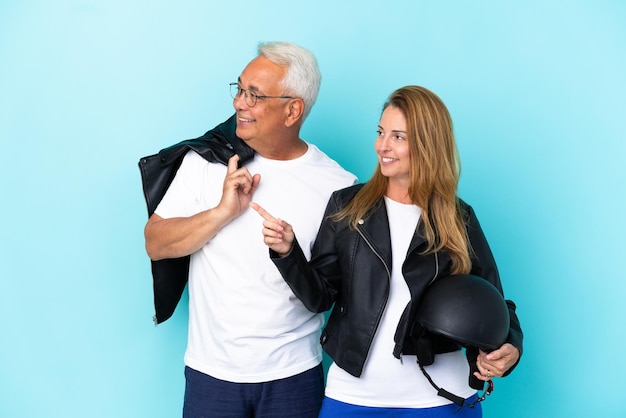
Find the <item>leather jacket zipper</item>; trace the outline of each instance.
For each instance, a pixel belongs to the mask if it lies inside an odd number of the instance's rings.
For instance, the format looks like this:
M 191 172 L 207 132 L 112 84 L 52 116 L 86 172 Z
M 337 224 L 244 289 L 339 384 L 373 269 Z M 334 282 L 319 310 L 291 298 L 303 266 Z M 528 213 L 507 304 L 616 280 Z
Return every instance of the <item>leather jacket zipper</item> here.
M 361 231 L 357 227 L 357 232 L 363 239 L 370 249 L 377 257 L 381 262 L 385 268 L 387 275 L 389 287 L 391 286 L 391 274 L 389 268 L 380 254 L 375 250 L 373 246 Z M 387 304 L 389 296 L 389 291 L 388 291 L 385 298 L 383 307 L 382 308 L 378 315 L 376 323 L 376 329 L 378 329 L 382 316 Z M 368 346 L 368 353 L 371 346 L 372 342 L 375 335 L 375 332 L 370 339 Z
M 391 286 L 391 274 L 389 268 L 380 254 L 375 250 L 373 246 L 364 234 L 357 228 L 358 233 L 368 246 L 381 262 L 385 268 L 387 273 L 389 286 Z M 435 273 L 433 277 L 429 283 L 430 284 L 436 279 L 439 272 L 439 260 L 438 253 L 434 253 L 435 257 L 436 269 Z M 382 315 L 387 304 L 389 295 L 387 294 L 383 308 L 379 315 L 377 319 L 376 328 L 379 326 Z M 402 365 L 403 364 L 403 360 L 402 356 L 403 354 L 402 350 L 399 354 L 399 359 Z M 372 337 L 369 343 L 371 348 Z

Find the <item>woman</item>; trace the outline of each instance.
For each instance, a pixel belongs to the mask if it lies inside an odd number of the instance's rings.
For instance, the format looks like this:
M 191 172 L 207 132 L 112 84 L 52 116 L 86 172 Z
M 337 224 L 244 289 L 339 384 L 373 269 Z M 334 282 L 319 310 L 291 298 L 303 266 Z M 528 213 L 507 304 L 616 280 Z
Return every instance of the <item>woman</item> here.
M 439 394 L 418 367 L 413 333 L 416 308 L 425 289 L 434 280 L 455 274 L 471 274 L 486 279 L 503 293 L 495 261 L 472 208 L 456 196 L 460 165 L 449 113 L 442 101 L 428 89 L 416 86 L 407 86 L 394 91 L 384 106 L 374 147 L 379 159 L 376 171 L 368 182 L 335 192 L 328 203 L 325 217 L 312 250 L 311 262 L 306 261 L 289 223 L 272 216 L 256 204 L 250 205 L 264 217 L 263 235 L 273 261 L 295 294 L 309 310 L 322 313 L 335 305 L 320 339 L 324 349 L 333 360 L 328 373 L 325 397 L 320 417 L 366 416 L 433 417 L 478 417 L 482 415 L 480 405 L 474 402 L 478 395 L 468 382 L 485 381 L 509 374 L 520 358 L 523 338 L 514 303 L 507 300 L 510 316 L 510 330 L 506 343 L 491 353 L 468 349 L 465 357 L 459 345 L 442 339 L 437 345 L 435 362 L 426 368 L 433 381 L 477 407 L 461 409 Z

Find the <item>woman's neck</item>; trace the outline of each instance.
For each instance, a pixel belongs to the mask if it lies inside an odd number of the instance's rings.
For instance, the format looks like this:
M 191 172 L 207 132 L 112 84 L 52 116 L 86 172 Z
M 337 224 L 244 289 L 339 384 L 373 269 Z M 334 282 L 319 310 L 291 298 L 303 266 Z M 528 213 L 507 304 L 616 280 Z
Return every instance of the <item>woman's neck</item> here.
M 410 197 L 408 191 L 408 187 L 403 186 L 398 184 L 394 182 L 389 182 L 386 189 L 385 196 L 397 202 L 405 204 L 412 204 L 414 203 Z

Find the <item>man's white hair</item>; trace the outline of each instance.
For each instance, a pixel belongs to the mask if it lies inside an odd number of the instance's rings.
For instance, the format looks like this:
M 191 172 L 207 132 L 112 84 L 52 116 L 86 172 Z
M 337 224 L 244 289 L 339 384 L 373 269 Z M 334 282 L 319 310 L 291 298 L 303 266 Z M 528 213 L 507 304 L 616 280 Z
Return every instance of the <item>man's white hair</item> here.
M 312 52 L 293 43 L 287 42 L 263 42 L 258 44 L 258 55 L 265 57 L 275 64 L 283 66 L 287 66 L 287 72 L 282 81 L 282 85 L 285 90 L 284 94 L 299 97 L 304 101 L 304 106 L 303 121 L 306 119 L 316 101 L 318 95 L 321 82 L 321 74 L 315 57 Z

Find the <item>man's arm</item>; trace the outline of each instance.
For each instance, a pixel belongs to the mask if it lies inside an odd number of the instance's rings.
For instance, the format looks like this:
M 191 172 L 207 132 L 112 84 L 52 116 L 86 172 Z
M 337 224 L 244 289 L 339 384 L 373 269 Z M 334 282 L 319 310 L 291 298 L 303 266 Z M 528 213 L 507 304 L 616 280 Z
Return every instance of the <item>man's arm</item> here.
M 219 212 L 217 207 L 186 218 L 174 218 L 164 219 L 155 213 L 149 219 L 144 230 L 147 252 L 151 260 L 157 260 L 182 257 L 196 252 L 214 237 L 220 229 L 224 227 L 230 220 Z
M 196 252 L 214 237 L 222 228 L 248 208 L 251 199 L 260 181 L 260 175 L 256 173 L 253 177 L 246 168 L 237 168 L 239 157 L 235 155 L 229 159 L 227 172 L 224 182 L 222 197 L 217 206 L 189 217 L 181 217 L 164 219 L 155 213 L 150 217 L 144 230 L 147 253 L 152 260 L 157 260 L 182 257 Z

